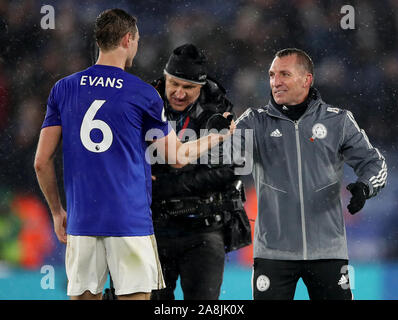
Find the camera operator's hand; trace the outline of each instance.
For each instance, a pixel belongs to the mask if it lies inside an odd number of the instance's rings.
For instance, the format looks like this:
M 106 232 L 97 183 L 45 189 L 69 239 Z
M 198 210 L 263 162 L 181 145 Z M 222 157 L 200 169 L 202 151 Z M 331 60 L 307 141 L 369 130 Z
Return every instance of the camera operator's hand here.
M 229 133 L 227 134 L 231 135 L 233 134 L 236 128 L 236 125 L 234 119 L 233 121 L 234 115 L 228 112 L 224 112 L 223 115 L 228 121 L 230 121 L 229 129 Z
M 224 115 L 217 113 L 211 116 L 208 120 L 206 124 L 206 129 L 210 130 L 213 129 L 220 131 L 224 129 L 230 129 L 230 127 L 233 121 L 233 115 L 229 113 L 225 112 Z
M 367 199 L 369 194 L 369 190 L 368 186 L 361 182 L 355 182 L 357 183 L 352 183 L 347 186 L 346 189 L 350 191 L 352 195 L 352 199 L 351 197 L 350 202 L 347 207 L 347 208 L 352 215 L 356 213 L 362 209 L 365 204 L 366 200 Z

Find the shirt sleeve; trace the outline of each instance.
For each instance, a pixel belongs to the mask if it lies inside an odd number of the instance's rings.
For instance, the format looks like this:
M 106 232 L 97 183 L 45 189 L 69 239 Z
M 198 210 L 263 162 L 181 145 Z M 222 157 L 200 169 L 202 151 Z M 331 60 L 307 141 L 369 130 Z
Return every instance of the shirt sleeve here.
M 152 88 L 153 92 L 151 99 L 149 101 L 149 105 L 146 111 L 144 118 L 144 127 L 145 131 L 153 129 L 162 131 L 163 136 L 167 136 L 172 129 L 171 125 L 168 122 L 165 114 L 164 103 L 160 96 L 156 90 L 156 89 Z M 159 138 L 156 133 L 152 136 Z
M 59 108 L 59 82 L 57 82 L 52 89 L 48 98 L 47 103 L 47 108 L 45 118 L 41 128 L 44 128 L 50 126 L 60 126 L 61 124 L 61 118 Z
M 385 186 L 387 177 L 387 167 L 384 156 L 380 153 L 378 149 L 372 146 L 364 130 L 360 128 L 354 118 L 353 114 L 349 111 L 347 111 L 345 119 L 343 137 L 343 141 L 341 149 L 345 162 L 354 169 L 354 171 L 358 177 L 357 181 L 365 183 L 369 188 L 369 197 L 373 197 Z

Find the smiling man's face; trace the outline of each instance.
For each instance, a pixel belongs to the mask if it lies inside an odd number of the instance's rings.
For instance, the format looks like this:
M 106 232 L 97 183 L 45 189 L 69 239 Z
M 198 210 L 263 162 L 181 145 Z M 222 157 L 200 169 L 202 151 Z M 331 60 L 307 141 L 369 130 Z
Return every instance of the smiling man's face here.
M 312 82 L 312 74 L 308 73 L 298 60 L 296 54 L 280 57 L 276 57 L 273 61 L 269 70 L 270 86 L 274 100 L 281 105 L 296 105 L 301 103 L 306 99 Z

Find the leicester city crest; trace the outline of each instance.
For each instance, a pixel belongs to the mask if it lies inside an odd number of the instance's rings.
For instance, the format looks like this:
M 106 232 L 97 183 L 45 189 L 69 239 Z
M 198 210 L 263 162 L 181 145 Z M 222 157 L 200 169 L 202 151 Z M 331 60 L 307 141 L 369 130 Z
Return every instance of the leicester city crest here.
M 320 123 L 316 123 L 312 128 L 312 136 L 310 140 L 313 141 L 316 139 L 324 139 L 327 135 L 327 131 L 326 127 L 322 124 Z

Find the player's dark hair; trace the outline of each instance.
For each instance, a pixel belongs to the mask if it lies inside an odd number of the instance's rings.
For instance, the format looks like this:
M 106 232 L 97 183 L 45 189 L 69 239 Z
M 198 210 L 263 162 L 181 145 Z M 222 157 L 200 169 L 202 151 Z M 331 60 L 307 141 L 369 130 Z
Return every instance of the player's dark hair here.
M 287 48 L 279 51 L 275 54 L 275 58 L 279 56 L 279 58 L 291 55 L 296 55 L 298 63 L 303 66 L 305 70 L 313 75 L 314 75 L 314 65 L 312 60 L 308 54 L 304 51 L 300 49 L 294 48 Z
M 121 9 L 108 9 L 101 13 L 97 18 L 95 24 L 94 32 L 96 41 L 101 50 L 107 51 L 115 48 L 119 45 L 120 41 L 128 32 L 132 33 L 134 38 L 137 31 L 137 19 Z

